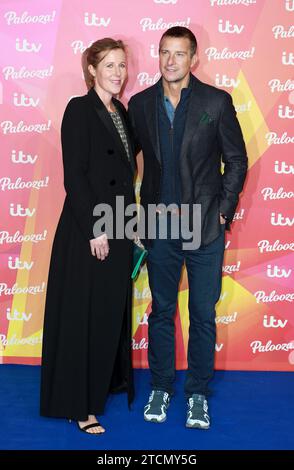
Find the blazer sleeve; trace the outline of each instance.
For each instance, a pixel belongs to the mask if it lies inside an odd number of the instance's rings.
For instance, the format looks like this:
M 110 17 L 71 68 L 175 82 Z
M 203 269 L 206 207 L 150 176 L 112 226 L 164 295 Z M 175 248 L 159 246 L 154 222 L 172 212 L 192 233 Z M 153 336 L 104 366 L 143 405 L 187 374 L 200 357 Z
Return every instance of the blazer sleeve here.
M 95 220 L 93 216 L 93 210 L 96 204 L 95 197 L 91 189 L 87 174 L 88 165 L 90 150 L 90 141 L 89 130 L 87 126 L 87 119 L 85 107 L 80 98 L 73 98 L 68 104 L 65 111 L 62 122 L 61 131 L 62 151 L 64 171 L 64 185 L 67 196 L 67 200 L 79 227 L 84 237 L 89 240 L 94 238 L 93 231 L 93 227 Z
M 248 162 L 245 145 L 243 138 L 241 129 L 237 118 L 235 109 L 230 95 L 227 92 L 224 96 L 224 100 L 221 112 L 218 129 L 218 137 L 222 152 L 222 160 L 224 164 L 224 172 L 222 178 L 222 188 L 220 202 L 220 212 L 227 216 L 229 221 L 232 221 L 239 199 L 239 194 L 242 190 L 247 172 Z

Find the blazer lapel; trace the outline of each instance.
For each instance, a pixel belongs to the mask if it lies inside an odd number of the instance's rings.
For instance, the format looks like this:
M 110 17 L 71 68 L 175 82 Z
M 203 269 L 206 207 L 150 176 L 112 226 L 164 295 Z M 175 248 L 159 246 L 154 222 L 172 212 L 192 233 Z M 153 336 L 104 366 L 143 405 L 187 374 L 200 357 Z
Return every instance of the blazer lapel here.
M 124 163 L 128 166 L 130 170 L 132 170 L 132 166 L 129 161 L 123 144 L 118 132 L 116 129 L 111 117 L 109 113 L 102 102 L 93 87 L 92 89 L 89 90 L 88 95 L 91 101 L 94 106 L 97 116 L 111 136 L 113 140 L 114 144 L 119 151 L 119 152 L 122 157 Z M 126 133 L 128 133 L 126 127 Z M 119 113 L 121 117 L 121 113 Z
M 192 91 L 188 106 L 186 122 L 181 148 L 181 153 L 180 157 L 181 159 L 187 152 L 190 141 L 197 132 L 202 118 L 205 114 L 205 100 L 201 92 L 200 82 L 191 73 L 192 87 Z M 161 163 L 160 148 L 158 126 L 158 90 L 158 83 L 154 87 L 153 93 L 146 101 L 144 107 L 145 116 L 148 130 L 155 154 L 160 164 Z
M 186 155 L 190 142 L 195 134 L 198 132 L 199 125 L 202 119 L 203 115 L 206 115 L 205 110 L 205 102 L 197 79 L 193 76 L 190 76 L 193 82 L 190 99 L 189 101 L 186 120 L 184 133 L 181 148 L 180 160 Z
M 160 149 L 159 137 L 158 126 L 158 111 L 157 113 L 158 105 L 158 89 L 155 85 L 153 93 L 145 103 L 144 108 L 145 116 L 150 137 L 150 140 L 153 146 L 155 154 L 159 162 L 161 162 Z

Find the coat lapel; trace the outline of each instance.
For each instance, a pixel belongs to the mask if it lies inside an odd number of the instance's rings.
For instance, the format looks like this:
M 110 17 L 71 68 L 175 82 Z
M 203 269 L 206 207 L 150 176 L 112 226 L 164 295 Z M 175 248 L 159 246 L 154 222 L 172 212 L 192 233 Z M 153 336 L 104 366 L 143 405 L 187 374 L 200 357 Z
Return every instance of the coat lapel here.
M 120 102 L 118 103 L 116 107 L 119 112 L 121 118 L 123 123 L 126 130 L 126 134 L 128 145 L 129 152 L 130 156 L 129 164 L 131 165 L 132 171 L 134 174 L 136 170 L 136 168 L 134 150 L 134 144 L 131 139 L 130 136 L 130 132 L 128 131 L 130 128 L 130 124 L 127 119 L 126 113 L 122 111 Z M 117 100 L 114 100 L 115 103 L 117 103 Z M 124 150 L 125 152 L 125 149 L 123 145 Z
M 115 127 L 115 126 L 110 115 L 94 89 L 95 88 L 89 89 L 88 95 L 91 101 L 94 106 L 97 116 L 111 136 L 114 144 L 119 151 L 123 161 L 128 167 L 133 172 L 133 165 L 129 161 L 123 144 L 119 134 Z M 130 155 L 132 161 L 132 147 L 129 143 Z M 127 126 L 125 127 L 128 140 L 128 144 L 129 142 L 128 129 Z M 121 118 L 123 113 L 119 112 Z M 124 124 L 126 124 L 124 118 L 123 120 Z

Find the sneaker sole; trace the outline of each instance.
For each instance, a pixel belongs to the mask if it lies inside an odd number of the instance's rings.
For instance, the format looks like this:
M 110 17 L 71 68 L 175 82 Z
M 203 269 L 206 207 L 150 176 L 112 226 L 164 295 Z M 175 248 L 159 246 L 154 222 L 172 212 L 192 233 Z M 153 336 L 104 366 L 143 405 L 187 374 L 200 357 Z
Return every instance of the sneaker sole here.
M 159 424 L 164 423 L 166 421 L 167 417 L 163 418 L 162 420 L 158 420 L 155 418 L 146 418 L 144 415 L 144 420 L 147 422 L 151 422 Z
M 210 426 L 201 426 L 200 424 L 196 424 L 192 425 L 193 424 L 187 424 L 186 422 L 186 427 L 192 429 L 197 429 L 206 430 L 210 429 Z

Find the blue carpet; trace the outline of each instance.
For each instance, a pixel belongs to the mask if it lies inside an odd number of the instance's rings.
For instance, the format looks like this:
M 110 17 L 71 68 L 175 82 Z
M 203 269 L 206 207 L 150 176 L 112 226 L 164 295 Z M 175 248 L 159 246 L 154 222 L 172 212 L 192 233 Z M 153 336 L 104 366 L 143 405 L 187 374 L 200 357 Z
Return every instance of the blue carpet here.
M 177 372 L 176 391 L 168 411 L 168 420 L 161 425 L 143 422 L 142 410 L 149 393 L 150 371 L 142 370 L 135 370 L 136 399 L 130 412 L 127 407 L 125 394 L 109 396 L 105 413 L 100 419 L 108 431 L 102 436 L 89 436 L 79 431 L 75 423 L 69 424 L 66 420 L 43 418 L 39 416 L 39 394 L 40 366 L 0 365 L 0 418 L 1 424 L 0 449 L 73 449 L 162 450 L 171 449 L 175 450 L 236 449 L 278 449 L 285 450 L 294 448 L 294 433 L 293 429 L 294 413 L 294 374 L 285 372 L 252 372 L 216 371 L 212 385 L 213 393 L 209 400 L 212 425 L 211 429 L 207 431 L 188 429 L 184 428 L 186 408 L 183 395 L 184 372 Z

